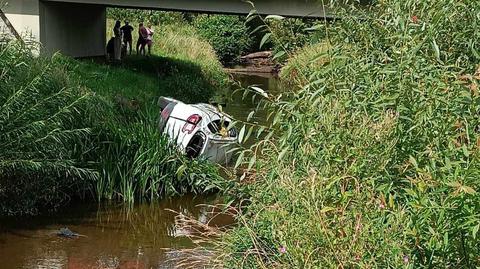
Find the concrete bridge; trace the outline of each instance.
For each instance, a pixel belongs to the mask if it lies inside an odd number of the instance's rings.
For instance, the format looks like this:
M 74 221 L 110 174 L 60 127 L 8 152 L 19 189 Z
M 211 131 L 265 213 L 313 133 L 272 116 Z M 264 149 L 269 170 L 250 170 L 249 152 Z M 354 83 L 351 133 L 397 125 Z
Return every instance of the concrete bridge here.
M 251 5 L 241 0 L 6 0 L 10 3 L 3 9 L 6 15 L 18 32 L 30 32 L 34 38 L 42 43 L 44 51 L 48 53 L 60 51 L 64 54 L 76 57 L 85 57 L 100 56 L 105 54 L 106 29 L 106 7 L 118 7 L 175 11 L 184 11 L 204 13 L 243 14 L 248 14 L 252 8 Z M 262 14 L 271 14 L 296 17 L 309 17 L 324 18 L 326 13 L 317 0 L 254 0 L 257 11 Z

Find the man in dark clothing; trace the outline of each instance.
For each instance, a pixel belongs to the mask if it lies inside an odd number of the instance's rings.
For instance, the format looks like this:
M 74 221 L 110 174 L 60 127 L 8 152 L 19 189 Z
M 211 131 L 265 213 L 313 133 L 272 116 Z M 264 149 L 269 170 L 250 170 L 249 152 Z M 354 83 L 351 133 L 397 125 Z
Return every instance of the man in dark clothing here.
M 131 55 L 132 51 L 132 43 L 133 45 L 132 36 L 132 32 L 134 29 L 129 23 L 128 21 L 125 21 L 125 24 L 122 28 L 121 26 L 121 30 L 123 33 L 123 41 L 125 44 L 127 48 L 128 51 L 128 48 Z
M 114 42 L 115 38 L 113 37 L 108 41 L 106 49 L 107 55 L 107 60 L 109 61 L 113 60 L 114 56 L 114 50 L 115 50 L 114 46 Z

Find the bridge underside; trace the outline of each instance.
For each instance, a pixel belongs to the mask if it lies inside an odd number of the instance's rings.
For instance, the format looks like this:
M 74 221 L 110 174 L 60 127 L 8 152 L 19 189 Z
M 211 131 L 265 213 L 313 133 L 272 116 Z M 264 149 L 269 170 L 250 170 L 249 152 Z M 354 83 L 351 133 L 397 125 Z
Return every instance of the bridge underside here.
M 42 43 L 44 52 L 51 53 L 60 51 L 64 54 L 76 57 L 88 57 L 105 55 L 106 27 L 106 7 L 117 7 L 179 11 L 206 13 L 239 14 L 247 14 L 253 9 L 250 4 L 240 0 L 102 0 L 12 0 L 4 11 L 20 33 L 26 29 L 32 32 L 34 37 Z M 262 14 L 273 14 L 286 16 L 301 17 L 324 18 L 326 13 L 319 5 L 317 0 L 256 0 L 255 9 Z
M 44 0 L 44 2 L 58 2 L 69 3 L 92 4 L 116 7 L 151 9 L 192 12 L 207 13 L 238 14 L 248 14 L 252 9 L 252 5 L 242 0 Z M 321 1 L 315 0 L 253 0 L 256 10 L 261 14 L 273 14 L 294 17 L 324 17 L 325 15 L 321 6 Z

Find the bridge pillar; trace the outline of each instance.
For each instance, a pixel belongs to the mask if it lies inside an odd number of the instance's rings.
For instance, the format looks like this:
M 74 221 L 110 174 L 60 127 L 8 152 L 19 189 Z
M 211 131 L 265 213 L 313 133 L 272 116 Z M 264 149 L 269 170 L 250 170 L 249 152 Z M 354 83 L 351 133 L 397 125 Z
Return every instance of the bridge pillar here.
M 39 11 L 40 23 L 40 40 L 46 53 L 53 53 L 60 51 L 65 55 L 76 57 L 88 57 L 101 56 L 105 55 L 106 33 L 106 7 L 101 5 L 85 4 L 60 3 L 40 1 Z

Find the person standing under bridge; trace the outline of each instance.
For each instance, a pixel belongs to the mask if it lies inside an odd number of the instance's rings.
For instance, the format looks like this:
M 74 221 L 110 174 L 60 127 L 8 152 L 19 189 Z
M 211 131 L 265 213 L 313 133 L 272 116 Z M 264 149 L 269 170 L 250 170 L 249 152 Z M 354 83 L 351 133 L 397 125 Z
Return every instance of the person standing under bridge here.
M 146 27 L 147 33 L 146 43 L 148 47 L 148 55 L 151 56 L 151 51 L 153 44 L 153 38 L 154 32 L 151 25 L 148 25 L 147 29 Z
M 122 41 L 122 33 L 120 28 L 121 26 L 121 22 L 117 20 L 115 25 L 113 29 L 114 37 L 114 58 L 116 61 L 120 61 L 121 59 Z
M 147 43 L 148 33 L 146 27 L 144 27 L 143 23 L 140 23 L 138 32 L 139 36 L 136 46 L 136 51 L 138 56 L 139 52 L 141 53 L 139 54 L 145 55 L 145 47 Z
M 123 41 L 126 47 L 126 48 L 131 56 L 133 47 L 132 49 L 133 42 L 132 37 L 132 33 L 134 29 L 129 23 L 128 21 L 125 21 L 125 25 L 119 29 L 122 31 L 123 35 Z

